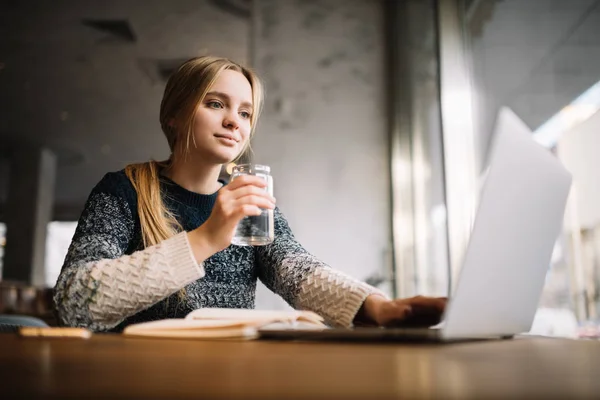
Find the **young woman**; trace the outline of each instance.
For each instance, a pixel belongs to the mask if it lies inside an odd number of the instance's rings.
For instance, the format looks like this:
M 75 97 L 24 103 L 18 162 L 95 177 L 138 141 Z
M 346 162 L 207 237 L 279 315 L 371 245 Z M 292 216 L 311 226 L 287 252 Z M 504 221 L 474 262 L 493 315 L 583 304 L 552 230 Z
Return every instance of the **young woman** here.
M 295 308 L 311 310 L 321 315 L 333 326 L 349 327 L 355 324 L 387 325 L 422 318 L 437 320 L 445 307 L 445 299 L 420 297 L 391 300 L 378 290 L 331 268 L 307 252 L 295 239 L 286 220 L 275 204 L 275 199 L 264 190 L 264 180 L 251 176 L 243 176 L 224 186 L 218 179 L 222 165 L 235 159 L 247 149 L 262 105 L 262 89 L 260 81 L 252 71 L 227 59 L 212 57 L 198 57 L 185 62 L 170 78 L 166 86 L 160 109 L 160 123 L 172 153 L 167 161 L 128 165 L 123 171 L 106 174 L 94 188 L 88 198 L 55 288 L 54 300 L 58 321 L 64 325 L 85 327 L 95 331 L 120 331 L 129 324 L 158 319 L 183 317 L 192 310 L 203 307 L 253 308 L 257 278 Z M 274 209 L 275 238 L 272 244 L 257 247 L 230 245 L 238 221 L 245 216 L 258 215 L 261 208 Z

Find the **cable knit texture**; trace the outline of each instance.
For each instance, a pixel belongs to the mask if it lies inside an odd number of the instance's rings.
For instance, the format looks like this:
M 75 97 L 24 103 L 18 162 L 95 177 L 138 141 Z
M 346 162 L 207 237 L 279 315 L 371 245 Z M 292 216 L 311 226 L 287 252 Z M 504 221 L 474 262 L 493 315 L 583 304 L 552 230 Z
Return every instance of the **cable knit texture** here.
M 95 331 L 121 331 L 129 324 L 167 318 L 180 318 L 195 309 L 206 307 L 237 308 L 254 308 L 256 281 L 259 277 L 267 287 L 278 294 L 294 308 L 310 310 L 322 315 L 330 325 L 349 327 L 362 303 L 369 294 L 376 293 L 385 296 L 381 291 L 331 268 L 306 251 L 295 239 L 286 220 L 277 207 L 275 211 L 275 241 L 270 245 L 253 247 L 232 245 L 208 258 L 200 265 L 196 264 L 186 233 L 182 232 L 154 246 L 143 249 L 136 193 L 123 170 L 105 175 L 92 191 L 86 203 L 55 288 L 54 300 L 57 317 L 62 325 L 86 327 Z M 209 217 L 217 194 L 203 195 L 189 192 L 164 176 L 161 180 L 161 192 L 166 205 L 177 218 L 186 232 L 197 228 Z

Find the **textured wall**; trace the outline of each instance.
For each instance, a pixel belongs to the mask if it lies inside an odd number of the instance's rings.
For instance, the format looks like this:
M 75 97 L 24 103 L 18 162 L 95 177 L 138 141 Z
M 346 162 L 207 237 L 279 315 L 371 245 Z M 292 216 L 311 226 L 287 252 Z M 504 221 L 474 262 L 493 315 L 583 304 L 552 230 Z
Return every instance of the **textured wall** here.
M 204 0 L 142 1 L 98 0 L 59 0 L 51 2 L 36 0 L 25 0 L 17 2 L 8 2 L 0 11 L 0 160 L 0 204 L 6 197 L 5 164 L 2 160 L 3 150 L 9 143 L 19 140 L 31 145 L 44 145 L 56 151 L 58 158 L 56 197 L 57 207 L 66 219 L 77 219 L 80 210 L 91 189 L 106 172 L 121 169 L 127 163 L 168 156 L 168 146 L 160 129 L 158 113 L 165 82 L 159 76 L 155 63 L 164 60 L 183 59 L 207 53 L 230 57 L 245 63 L 248 57 L 250 18 L 230 11 L 224 2 Z M 136 40 L 128 41 L 100 29 L 93 29 L 82 22 L 88 20 L 126 20 Z
M 0 32 L 7 33 L 0 40 L 0 49 L 7 50 L 0 76 L 0 97 L 10 106 L 0 111 L 1 141 L 16 135 L 81 155 L 83 160 L 74 166 L 59 162 L 56 193 L 57 206 L 73 207 L 77 212 L 97 180 L 107 171 L 120 169 L 128 162 L 164 156 L 167 148 L 158 124 L 158 110 L 164 82 L 154 79 L 149 60 L 183 58 L 208 52 L 232 57 L 241 61 L 251 60 L 267 85 L 267 102 L 254 145 L 257 161 L 272 165 L 275 179 L 275 193 L 298 238 L 312 252 L 334 267 L 363 279 L 387 267 L 389 243 L 389 187 L 384 79 L 384 46 L 382 4 L 377 0 L 256 1 L 254 18 L 227 9 L 249 7 L 248 1 L 177 0 L 173 2 L 69 1 L 63 0 L 51 6 L 31 0 L 14 4 L 0 15 Z M 137 38 L 135 42 L 123 43 L 81 24 L 83 18 L 128 19 Z M 274 307 L 278 301 L 261 290 L 259 306 Z M 0 165 L 0 175 L 6 176 L 6 165 Z M 255 37 L 249 38 L 251 23 Z M 0 193 L 5 182 L 0 178 Z
M 296 236 L 307 249 L 331 265 L 362 280 L 375 273 L 383 273 L 388 264 L 390 220 L 388 154 L 384 76 L 383 10 L 381 2 L 368 0 L 277 1 L 259 0 L 256 5 L 253 56 L 256 68 L 265 81 L 267 92 L 265 108 L 254 142 L 255 161 L 272 166 L 278 205 L 287 217 Z M 272 307 L 278 302 L 260 290 L 258 307 Z

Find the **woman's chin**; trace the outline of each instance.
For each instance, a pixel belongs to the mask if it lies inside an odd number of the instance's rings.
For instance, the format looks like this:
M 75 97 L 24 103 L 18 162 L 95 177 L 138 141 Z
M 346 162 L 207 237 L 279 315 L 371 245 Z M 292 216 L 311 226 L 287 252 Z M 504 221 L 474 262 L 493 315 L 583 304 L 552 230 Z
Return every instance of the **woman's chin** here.
M 215 164 L 226 164 L 232 161 L 239 155 L 239 151 L 236 146 L 235 148 L 221 147 L 212 147 L 204 148 L 192 149 L 192 157 L 201 160 Z
M 211 158 L 215 163 L 220 164 L 226 164 L 234 160 L 238 155 L 237 151 L 226 151 L 220 150 L 222 151 L 216 151 L 212 152 L 211 157 Z

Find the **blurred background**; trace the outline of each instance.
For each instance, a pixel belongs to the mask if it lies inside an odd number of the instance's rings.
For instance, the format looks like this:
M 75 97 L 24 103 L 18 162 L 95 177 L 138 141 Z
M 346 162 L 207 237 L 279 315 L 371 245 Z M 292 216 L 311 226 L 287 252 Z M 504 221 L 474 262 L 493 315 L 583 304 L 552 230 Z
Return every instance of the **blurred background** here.
M 301 244 L 330 265 L 378 287 L 393 296 L 447 295 L 453 286 L 469 236 L 498 109 L 507 106 L 529 126 L 537 140 L 563 162 L 575 177 L 562 232 L 557 240 L 535 324 L 537 331 L 553 335 L 590 335 L 598 321 L 600 250 L 600 162 L 596 156 L 600 143 L 600 0 L 54 0 L 0 0 L 0 272 L 0 313 L 46 314 L 49 290 L 55 283 L 81 211 L 90 191 L 106 172 L 122 169 L 127 163 L 168 158 L 168 147 L 158 124 L 158 110 L 166 79 L 179 62 L 206 53 L 228 57 L 253 67 L 266 83 L 266 105 L 253 142 L 253 161 L 271 165 L 278 203 Z M 288 306 L 260 285 L 256 307 L 274 309 Z

